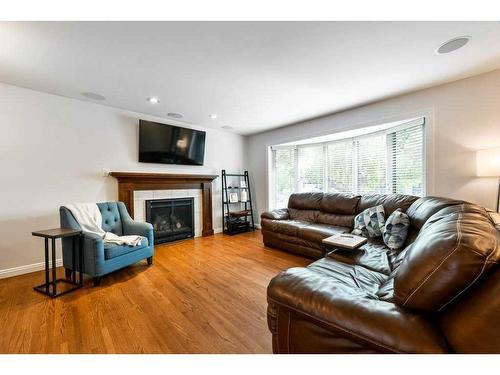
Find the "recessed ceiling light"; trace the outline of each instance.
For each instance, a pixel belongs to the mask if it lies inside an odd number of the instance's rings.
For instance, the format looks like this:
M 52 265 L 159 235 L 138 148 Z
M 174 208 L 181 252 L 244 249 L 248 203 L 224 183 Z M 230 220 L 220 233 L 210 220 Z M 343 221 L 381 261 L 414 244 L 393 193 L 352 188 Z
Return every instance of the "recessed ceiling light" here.
M 220 128 L 227 130 L 232 130 L 233 128 L 233 127 L 226 125 L 224 126 L 223 126 Z
M 99 94 L 92 92 L 82 92 L 81 95 L 88 98 L 93 100 L 97 100 L 102 101 L 107 99 L 103 96 Z
M 160 100 L 158 98 L 154 97 L 148 97 L 147 100 L 148 101 L 153 104 L 156 104 L 160 102 Z
M 210 113 L 209 118 L 213 119 L 216 119 L 217 118 L 217 114 L 211 114 Z
M 463 47 L 464 46 L 470 41 L 471 37 L 469 36 L 463 36 L 455 38 L 454 38 L 446 42 L 439 47 L 436 52 L 439 54 L 444 54 L 452 52 L 457 50 Z
M 171 118 L 179 119 L 183 118 L 183 115 L 179 113 L 175 113 L 171 112 L 166 115 Z

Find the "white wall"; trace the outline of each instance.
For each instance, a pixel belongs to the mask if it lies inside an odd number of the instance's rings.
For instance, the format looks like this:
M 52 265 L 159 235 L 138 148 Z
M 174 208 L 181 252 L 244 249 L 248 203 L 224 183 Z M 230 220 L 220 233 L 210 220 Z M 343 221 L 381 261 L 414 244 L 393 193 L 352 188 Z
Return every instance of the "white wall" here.
M 429 184 L 427 194 L 462 199 L 477 203 L 490 208 L 495 208 L 497 183 L 497 179 L 476 177 L 475 150 L 500 146 L 500 70 L 379 102 L 328 116 L 252 136 L 248 139 L 248 149 L 249 171 L 253 177 L 258 213 L 267 210 L 267 146 L 328 134 L 347 129 L 362 127 L 424 114 L 429 118 L 433 132 L 430 144 L 433 149 L 429 155 L 434 160 L 429 160 Z
M 117 183 L 113 177 L 102 177 L 102 168 L 118 171 L 144 171 L 170 173 L 214 174 L 220 175 L 221 168 L 236 171 L 243 170 L 245 137 L 207 128 L 205 160 L 204 166 L 182 166 L 138 163 L 138 118 L 167 122 L 164 120 L 141 114 L 47 94 L 0 83 L 0 273 L 0 277 L 11 274 L 2 271 L 43 261 L 43 240 L 30 235 L 35 230 L 59 226 L 58 210 L 60 205 L 71 202 L 97 202 L 117 199 Z M 221 228 L 220 210 L 221 186 L 219 177 L 215 181 L 213 206 L 215 230 Z

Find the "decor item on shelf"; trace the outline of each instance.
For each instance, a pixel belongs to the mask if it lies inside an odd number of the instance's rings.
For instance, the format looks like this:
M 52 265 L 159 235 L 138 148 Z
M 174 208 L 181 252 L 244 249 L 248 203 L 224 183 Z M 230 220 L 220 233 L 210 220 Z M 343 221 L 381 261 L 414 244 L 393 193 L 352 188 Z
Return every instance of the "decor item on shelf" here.
M 242 211 L 238 211 L 230 212 L 229 215 L 231 217 L 236 217 L 238 218 L 247 216 L 250 212 L 249 210 L 240 210 Z
M 477 151 L 476 155 L 477 171 L 477 176 L 482 177 L 500 177 L 500 147 L 496 148 L 493 148 L 482 150 Z M 500 213 L 500 179 L 498 182 L 498 186 L 496 202 L 496 211 Z
M 244 232 L 255 229 L 252 202 L 251 196 L 248 171 L 241 173 L 227 173 L 222 169 L 222 210 L 223 230 L 225 234 L 231 235 Z M 235 185 L 232 187 L 228 185 L 228 178 L 231 182 L 231 178 L 242 178 L 239 182 L 239 186 Z
M 240 194 L 240 198 L 241 202 L 247 202 L 248 198 L 247 191 L 244 189 L 243 189 Z

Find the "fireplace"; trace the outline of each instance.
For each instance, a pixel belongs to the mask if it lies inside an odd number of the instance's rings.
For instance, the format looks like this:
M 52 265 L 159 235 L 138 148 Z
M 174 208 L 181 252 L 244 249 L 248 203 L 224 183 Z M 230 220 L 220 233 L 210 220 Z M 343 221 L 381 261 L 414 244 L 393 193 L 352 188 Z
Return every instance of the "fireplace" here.
M 155 244 L 163 243 L 187 238 L 194 237 L 194 198 L 177 198 L 173 199 L 162 199 L 146 200 L 146 221 L 153 224 Z

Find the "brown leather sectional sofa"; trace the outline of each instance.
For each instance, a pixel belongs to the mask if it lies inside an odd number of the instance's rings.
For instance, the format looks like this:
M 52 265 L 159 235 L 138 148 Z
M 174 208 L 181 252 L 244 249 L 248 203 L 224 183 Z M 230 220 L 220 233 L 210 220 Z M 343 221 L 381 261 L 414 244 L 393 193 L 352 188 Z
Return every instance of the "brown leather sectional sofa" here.
M 291 195 L 288 208 L 261 214 L 261 224 L 264 242 L 268 246 L 319 259 L 307 267 L 292 268 L 276 276 L 268 286 L 268 324 L 272 333 L 273 351 L 279 353 L 500 353 L 500 233 L 485 208 L 469 203 L 445 198 L 396 195 L 372 195 L 360 196 L 340 194 L 305 193 Z M 386 218 L 399 207 L 410 217 L 410 231 L 404 247 L 399 251 L 389 251 L 381 239 L 369 240 L 367 244 L 354 251 L 338 250 L 325 257 L 320 240 L 335 233 L 351 231 L 354 216 L 367 208 L 380 204 L 384 206 Z

